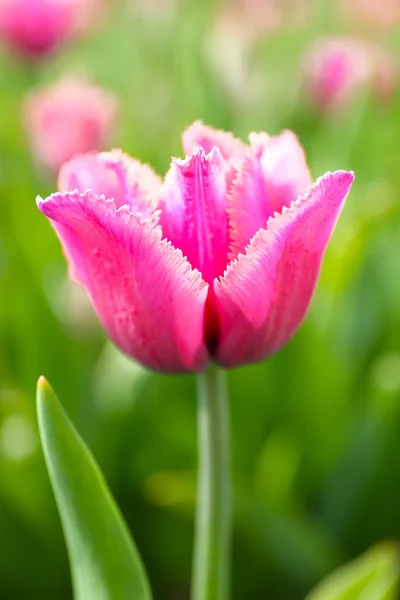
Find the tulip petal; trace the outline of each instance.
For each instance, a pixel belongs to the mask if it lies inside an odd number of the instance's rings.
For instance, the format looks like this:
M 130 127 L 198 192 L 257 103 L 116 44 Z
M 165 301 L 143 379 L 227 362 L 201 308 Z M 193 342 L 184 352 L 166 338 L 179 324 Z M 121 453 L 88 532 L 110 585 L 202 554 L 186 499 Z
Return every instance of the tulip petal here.
M 46 200 L 38 199 L 38 207 L 51 221 L 62 243 L 74 275 L 86 288 L 101 320 L 111 338 L 124 351 L 148 367 L 156 370 L 173 372 L 202 370 L 209 360 L 204 341 L 204 312 L 208 286 L 177 249 L 162 237 L 161 228 L 148 220 L 143 222 L 140 217 L 129 212 L 127 207 L 116 210 L 114 203 L 88 191 L 83 194 L 76 193 L 54 194 Z
M 273 212 L 281 212 L 283 206 L 289 206 L 298 196 L 303 195 L 312 183 L 312 179 L 306 161 L 305 153 L 295 134 L 290 131 L 285 131 L 278 136 L 271 137 L 264 148 L 260 157 L 260 161 L 264 179 L 266 184 L 266 192 L 272 207 Z
M 146 217 L 151 215 L 157 207 L 159 193 L 161 186 L 161 180 L 149 166 L 131 158 L 117 149 L 111 152 L 96 153 L 76 156 L 61 167 L 59 178 L 59 191 L 64 192 L 77 190 L 82 193 L 89 189 L 98 195 L 103 195 L 108 199 L 113 199 L 116 207 L 119 208 L 124 205 L 128 205 L 131 212 L 139 212 Z
M 200 121 L 195 121 L 192 125 L 187 128 L 182 137 L 182 142 L 185 153 L 188 156 L 192 155 L 199 146 L 208 154 L 214 147 L 218 147 L 224 159 L 229 161 L 231 160 L 235 161 L 243 159 L 249 148 L 239 139 L 234 137 L 231 133 L 215 129 L 209 126 L 205 125 Z
M 325 248 L 336 222 L 354 178 L 353 173 L 339 171 L 334 173 L 328 173 L 314 184 L 305 196 L 298 199 L 287 209 L 269 220 L 267 228 L 258 231 L 246 249 L 227 269 L 224 276 L 214 286 L 220 318 L 220 340 L 215 359 L 221 364 L 230 367 L 263 359 L 277 350 L 290 339 L 304 317 L 316 284 Z
M 248 155 L 245 158 L 234 181 L 229 194 L 228 205 L 229 239 L 229 249 L 228 254 L 229 260 L 233 260 L 238 256 L 239 252 L 243 252 L 247 245 L 258 230 L 265 227 L 268 219 L 273 213 L 272 208 L 265 193 L 265 185 L 259 160 L 253 155 Z
M 250 134 L 250 141 L 253 153 L 245 158 L 230 192 L 230 246 L 229 255 L 232 259 L 242 252 L 256 232 L 261 228 L 265 228 L 267 220 L 276 212 L 281 212 L 284 206 L 288 207 L 300 195 L 304 194 L 312 182 L 304 152 L 296 136 L 291 131 L 285 131 L 278 136 L 270 137 L 266 133 Z
M 218 276 L 223 274 L 227 263 L 228 249 L 227 199 L 226 184 L 223 159 L 218 149 L 214 148 L 208 155 L 200 148 L 191 156 L 184 160 L 175 159 L 165 179 L 160 206 L 162 212 L 160 219 L 164 235 L 175 247 L 180 248 L 192 266 L 201 272 L 204 280 L 210 283 Z

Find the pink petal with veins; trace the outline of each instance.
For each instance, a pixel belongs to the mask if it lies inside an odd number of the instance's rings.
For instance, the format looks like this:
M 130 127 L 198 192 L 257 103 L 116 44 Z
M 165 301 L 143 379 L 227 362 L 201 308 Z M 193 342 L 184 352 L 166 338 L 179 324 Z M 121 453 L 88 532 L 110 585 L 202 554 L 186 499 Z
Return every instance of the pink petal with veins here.
M 244 160 L 239 170 L 237 177 L 233 183 L 229 196 L 229 206 L 228 210 L 229 220 L 229 259 L 232 260 L 247 246 L 254 235 L 259 229 L 265 227 L 268 219 L 273 213 L 272 207 L 266 194 L 265 183 L 259 159 L 255 156 L 249 154 Z
M 199 146 L 208 154 L 214 147 L 218 147 L 224 160 L 241 160 L 247 152 L 248 148 L 240 139 L 236 138 L 229 132 L 218 130 L 204 124 L 200 121 L 195 121 L 191 126 L 187 128 L 182 137 L 182 142 L 185 153 L 188 156 L 194 153 Z
M 304 151 L 297 138 L 291 131 L 285 131 L 278 136 L 271 137 L 265 146 L 260 156 L 260 162 L 266 186 L 266 193 L 273 212 L 280 212 L 284 206 L 289 206 L 299 195 L 303 195 L 312 182 L 310 172 L 307 165 Z
M 160 221 L 164 236 L 187 257 L 192 266 L 201 272 L 204 280 L 211 284 L 214 278 L 223 274 L 227 263 L 228 249 L 227 196 L 224 162 L 219 150 L 215 147 L 208 155 L 199 147 L 194 154 L 185 160 L 175 159 L 165 179 L 160 206 L 162 211 Z
M 231 186 L 237 175 L 238 168 L 242 161 L 249 151 L 249 147 L 244 144 L 240 139 L 234 137 L 233 134 L 204 125 L 201 121 L 196 121 L 185 131 L 182 137 L 183 148 L 187 156 L 195 152 L 199 146 L 208 154 L 215 147 L 217 147 L 225 161 L 224 165 L 227 189 L 230 190 Z
M 140 212 L 145 217 L 149 217 L 157 207 L 161 184 L 161 180 L 149 166 L 142 164 L 119 151 L 115 151 L 96 154 L 77 155 L 61 168 L 59 176 L 59 192 L 77 190 L 82 193 L 89 189 L 98 195 L 103 195 L 108 199 L 113 199 L 117 209 L 124 205 L 129 206 L 130 211 L 135 213 Z
M 228 268 L 224 277 L 214 285 L 220 319 L 220 340 L 216 355 L 216 361 L 225 366 L 232 367 L 245 363 L 262 360 L 277 350 L 289 340 L 303 320 L 315 287 L 325 249 L 353 180 L 353 174 L 344 171 L 326 174 L 313 185 L 305 196 L 295 201 L 289 209 L 269 220 L 267 228 L 258 231 L 247 248 Z
M 243 252 L 253 236 L 261 228 L 265 228 L 268 219 L 276 212 L 281 212 L 283 207 L 288 206 L 300 195 L 304 194 L 312 182 L 309 170 L 306 163 L 305 154 L 296 136 L 291 131 L 286 131 L 275 137 L 269 137 L 265 133 L 255 134 L 250 134 L 252 153 L 246 156 L 239 170 L 237 178 L 233 183 L 230 193 L 229 211 L 230 249 L 229 255 L 231 259 L 236 257 L 239 252 Z
M 208 286 L 177 249 L 173 248 L 169 242 L 163 239 L 160 227 L 129 212 L 127 207 L 116 210 L 114 202 L 89 192 L 83 193 L 54 194 L 46 200 L 38 199 L 38 207 L 51 221 L 59 237 L 76 278 L 86 287 L 99 317 L 112 340 L 125 352 L 149 368 L 167 372 L 198 371 L 206 368 L 209 358 L 204 341 L 204 312 Z

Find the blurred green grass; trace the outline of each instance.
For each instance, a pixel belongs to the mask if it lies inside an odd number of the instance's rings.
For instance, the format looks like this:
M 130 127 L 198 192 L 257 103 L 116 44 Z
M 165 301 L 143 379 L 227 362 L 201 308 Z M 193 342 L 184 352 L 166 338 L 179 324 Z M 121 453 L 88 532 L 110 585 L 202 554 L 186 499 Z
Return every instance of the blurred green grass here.
M 224 72 L 215 68 L 215 48 L 211 32 L 219 11 L 218 2 L 181 1 L 175 11 L 141 15 L 139 10 L 127 12 L 125 3 L 111 2 L 109 17 L 96 32 L 39 66 L 29 66 L 3 52 L 0 59 L 0 598 L 71 598 L 67 560 L 59 522 L 39 446 L 34 413 L 34 388 L 40 373 L 48 377 L 99 462 L 134 535 L 148 569 L 156 600 L 186 599 L 190 574 L 196 468 L 195 384 L 192 376 L 173 377 L 151 374 L 128 363 L 111 347 L 97 325 L 84 332 L 71 326 L 62 297 L 66 269 L 56 237 L 34 203 L 36 194 L 44 196 L 55 188 L 55 181 L 39 172 L 30 158 L 19 118 L 22 96 L 34 85 L 54 80 L 64 69 L 85 69 L 97 82 L 117 92 L 122 106 L 116 145 L 165 173 L 172 155 L 181 155 L 180 132 L 196 118 L 244 137 L 253 129 L 275 133 L 293 127 L 303 143 L 315 178 L 327 169 L 352 168 L 357 179 L 329 248 L 320 281 L 308 318 L 291 344 L 265 363 L 230 371 L 234 478 L 236 494 L 233 587 L 235 599 L 272 597 L 276 600 L 299 600 L 327 573 L 382 539 L 400 538 L 399 495 L 400 432 L 400 91 L 383 107 L 367 94 L 360 94 L 346 110 L 326 118 L 314 115 L 301 93 L 299 82 L 299 56 L 320 34 L 341 32 L 340 24 L 319 4 L 314 18 L 302 27 L 288 26 L 262 36 L 246 51 L 238 68 L 227 41 L 217 48 Z M 400 31 L 394 30 L 383 41 L 395 52 L 400 53 Z M 241 68 L 240 85 L 232 89 L 229 69 Z

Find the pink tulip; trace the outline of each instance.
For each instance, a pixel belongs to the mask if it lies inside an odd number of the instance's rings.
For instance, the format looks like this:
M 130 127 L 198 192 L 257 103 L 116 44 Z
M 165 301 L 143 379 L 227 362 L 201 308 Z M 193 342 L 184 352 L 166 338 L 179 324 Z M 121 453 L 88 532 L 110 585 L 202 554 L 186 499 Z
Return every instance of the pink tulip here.
M 32 57 L 36 57 L 49 52 L 83 28 L 87 26 L 98 10 L 100 5 L 99 0 L 0 0 L 0 35 L 6 39 L 11 45 L 22 53 Z
M 329 172 L 312 184 L 304 153 L 295 135 L 288 130 L 275 138 L 263 134 L 250 134 L 250 147 L 226 133 L 195 123 L 184 133 L 183 142 L 187 159 L 174 159 L 163 183 L 151 169 L 117 151 L 76 157 L 62 168 L 59 181 L 60 192 L 38 202 L 39 208 L 50 220 L 60 239 L 69 262 L 71 276 L 86 288 L 101 320 L 111 338 L 126 353 L 152 369 L 172 372 L 204 370 L 211 359 L 226 367 L 262 360 L 277 350 L 289 340 L 303 320 L 315 287 L 325 249 L 353 180 L 353 174 L 345 171 Z
M 116 99 L 112 93 L 94 85 L 84 78 L 65 76 L 62 79 L 48 87 L 30 92 L 23 107 L 23 119 L 30 141 L 32 152 L 39 162 L 51 171 L 58 171 L 61 165 L 72 158 L 75 154 L 101 150 L 108 142 L 114 130 L 117 105 Z
M 315 43 L 303 58 L 304 82 L 307 93 L 318 110 L 327 111 L 346 106 L 360 90 L 371 89 L 381 98 L 386 98 L 393 93 L 397 80 L 397 69 L 390 54 L 377 44 L 354 38 L 322 38 Z

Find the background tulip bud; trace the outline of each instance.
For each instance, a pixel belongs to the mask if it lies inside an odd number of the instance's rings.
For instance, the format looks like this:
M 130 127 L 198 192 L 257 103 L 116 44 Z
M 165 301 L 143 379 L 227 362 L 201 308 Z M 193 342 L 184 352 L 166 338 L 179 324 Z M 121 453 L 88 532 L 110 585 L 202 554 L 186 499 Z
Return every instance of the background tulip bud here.
M 32 152 L 37 161 L 50 170 L 57 171 L 63 163 L 72 158 L 75 154 L 98 150 L 108 143 L 112 135 L 115 125 L 117 105 L 116 99 L 112 93 L 93 84 L 87 78 L 65 76 L 57 82 L 48 87 L 35 90 L 29 93 L 23 107 L 23 120 L 29 139 Z
M 83 29 L 87 28 L 92 21 L 100 6 L 100 0 L 0 0 L 0 35 L 7 41 L 9 45 L 20 53 L 24 55 L 36 58 L 49 52 Z
M 378 96 L 386 98 L 392 94 L 397 79 L 396 66 L 394 61 L 390 54 L 380 45 L 355 38 L 323 38 L 315 42 L 303 57 L 303 87 L 310 100 L 319 111 L 328 111 L 345 107 L 360 91 L 370 89 Z

